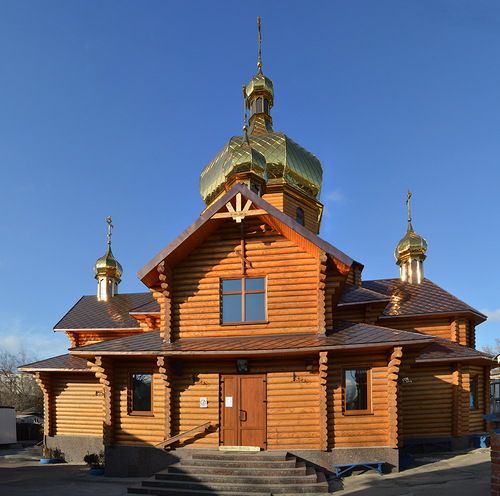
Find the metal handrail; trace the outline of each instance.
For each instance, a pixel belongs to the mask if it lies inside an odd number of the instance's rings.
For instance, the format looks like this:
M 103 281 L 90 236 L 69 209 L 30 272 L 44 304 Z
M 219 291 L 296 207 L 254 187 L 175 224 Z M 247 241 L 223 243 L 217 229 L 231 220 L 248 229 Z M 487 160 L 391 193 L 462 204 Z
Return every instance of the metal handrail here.
M 168 446 L 178 441 L 183 438 L 187 437 L 191 437 L 191 435 L 197 433 L 202 432 L 206 432 L 208 429 L 217 427 L 219 425 L 212 422 L 211 420 L 200 425 L 178 434 L 163 441 L 159 443 L 154 445 L 154 447 L 158 448 L 160 447 L 164 449 Z

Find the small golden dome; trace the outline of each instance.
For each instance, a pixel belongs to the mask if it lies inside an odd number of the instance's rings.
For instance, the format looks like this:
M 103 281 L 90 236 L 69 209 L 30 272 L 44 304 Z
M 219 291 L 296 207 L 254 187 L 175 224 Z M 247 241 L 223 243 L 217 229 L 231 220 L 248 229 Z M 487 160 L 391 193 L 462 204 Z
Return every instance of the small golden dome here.
M 105 255 L 101 257 L 95 262 L 94 269 L 96 279 L 103 276 L 112 277 L 118 280 L 116 282 L 120 282 L 123 271 L 121 264 L 117 261 L 113 254 L 109 244 Z
M 395 249 L 394 255 L 398 264 L 407 260 L 410 258 L 414 259 L 425 260 L 427 248 L 427 243 L 425 239 L 414 231 L 411 222 L 409 222 L 407 232 L 404 237 L 400 240 Z
M 273 105 L 274 93 L 273 82 L 263 74 L 260 72 L 255 75 L 245 87 L 246 98 L 250 101 L 255 93 L 261 94 L 266 92 L 270 98 L 270 102 L 271 106 Z

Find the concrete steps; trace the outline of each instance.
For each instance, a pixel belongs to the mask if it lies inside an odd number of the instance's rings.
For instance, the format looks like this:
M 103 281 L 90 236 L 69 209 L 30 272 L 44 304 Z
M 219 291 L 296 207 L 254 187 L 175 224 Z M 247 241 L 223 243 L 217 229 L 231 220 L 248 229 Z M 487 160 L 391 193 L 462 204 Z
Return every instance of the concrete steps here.
M 225 453 L 215 452 L 193 452 L 189 458 L 184 458 L 178 463 L 142 482 L 140 487 L 128 488 L 128 494 L 169 495 L 187 495 L 191 496 L 216 495 L 230 496 L 247 494 L 251 496 L 293 495 L 307 496 L 312 495 L 318 496 L 328 494 L 328 484 L 323 473 L 318 473 L 311 467 L 306 467 L 305 463 L 285 453 L 266 452 L 250 453 L 229 452 Z

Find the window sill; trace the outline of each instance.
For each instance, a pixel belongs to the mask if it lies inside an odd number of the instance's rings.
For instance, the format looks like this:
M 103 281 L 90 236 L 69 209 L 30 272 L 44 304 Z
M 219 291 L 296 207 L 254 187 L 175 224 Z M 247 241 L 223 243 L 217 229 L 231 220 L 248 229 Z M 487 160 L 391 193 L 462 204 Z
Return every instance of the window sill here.
M 265 320 L 261 320 L 257 321 L 253 321 L 233 322 L 226 322 L 219 324 L 222 326 L 231 326 L 250 325 L 260 325 L 269 324 L 269 321 Z
M 343 416 L 367 416 L 374 415 L 374 412 L 372 411 L 344 411 L 343 414 Z
M 133 416 L 150 417 L 154 417 L 154 416 L 153 412 L 141 412 L 131 411 L 133 412 L 128 412 L 128 416 Z

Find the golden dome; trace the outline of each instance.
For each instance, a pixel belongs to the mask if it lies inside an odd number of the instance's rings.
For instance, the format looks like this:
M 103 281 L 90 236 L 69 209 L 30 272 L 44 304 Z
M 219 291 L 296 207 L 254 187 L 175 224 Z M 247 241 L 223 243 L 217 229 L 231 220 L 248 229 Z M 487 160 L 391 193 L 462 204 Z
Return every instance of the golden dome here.
M 267 180 L 267 184 L 279 184 L 286 183 L 305 193 L 308 197 L 318 198 L 321 189 L 323 172 L 321 162 L 312 154 L 299 145 L 283 133 L 275 132 L 267 132 L 248 136 L 249 146 L 253 153 L 257 152 L 264 158 Z M 224 189 L 224 185 L 229 175 L 237 172 L 241 162 L 237 155 L 234 151 L 238 144 L 244 141 L 244 137 L 233 137 L 207 166 L 203 170 L 200 177 L 200 193 L 206 204 L 211 203 Z
M 270 98 L 270 103 L 272 107 L 274 99 L 274 93 L 273 82 L 268 78 L 261 72 L 260 72 L 254 76 L 246 86 L 245 91 L 246 97 L 249 101 L 253 95 L 258 93 L 267 94 Z
M 266 161 L 264 156 L 255 149 L 251 147 L 248 139 L 237 137 L 232 137 L 229 144 L 230 154 L 230 160 L 224 164 L 224 172 L 227 181 L 231 175 L 244 172 L 251 172 L 265 179 L 266 177 Z
M 120 282 L 123 271 L 121 264 L 117 261 L 113 254 L 109 244 L 105 255 L 101 257 L 95 262 L 94 269 L 96 279 L 103 276 L 112 277 L 118 280 L 116 282 Z
M 426 260 L 427 243 L 425 239 L 414 231 L 411 222 L 409 222 L 407 232 L 404 237 L 400 240 L 395 249 L 394 255 L 398 264 L 409 259 L 409 258 L 413 259 Z

